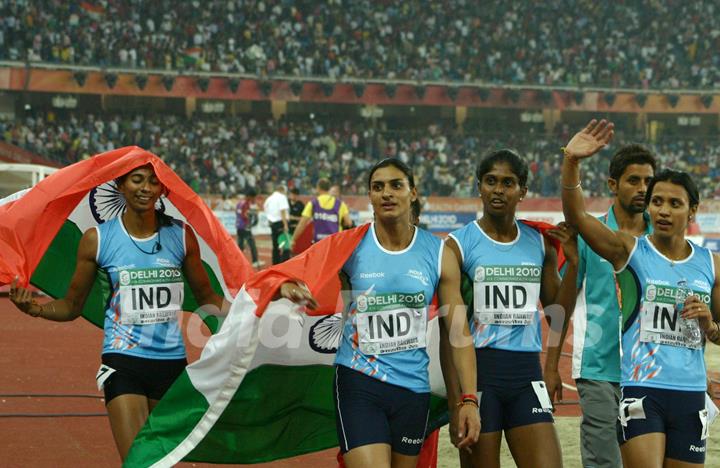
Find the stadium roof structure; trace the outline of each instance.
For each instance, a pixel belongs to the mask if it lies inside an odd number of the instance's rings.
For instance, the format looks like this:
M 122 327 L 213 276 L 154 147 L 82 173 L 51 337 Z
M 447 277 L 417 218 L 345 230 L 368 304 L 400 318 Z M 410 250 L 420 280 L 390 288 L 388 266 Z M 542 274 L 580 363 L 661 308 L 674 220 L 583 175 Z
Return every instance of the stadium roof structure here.
M 216 72 L 121 68 L 34 62 L 0 61 L 0 91 L 130 96 L 168 98 L 259 101 L 311 102 L 329 104 L 458 106 L 491 108 L 546 109 L 592 112 L 648 112 L 677 114 L 684 113 L 717 114 L 720 110 L 720 99 L 715 99 L 717 90 L 713 89 L 637 88 L 499 83 L 479 81 L 416 80 L 348 77 L 340 79 L 323 76 L 261 76 L 253 74 Z

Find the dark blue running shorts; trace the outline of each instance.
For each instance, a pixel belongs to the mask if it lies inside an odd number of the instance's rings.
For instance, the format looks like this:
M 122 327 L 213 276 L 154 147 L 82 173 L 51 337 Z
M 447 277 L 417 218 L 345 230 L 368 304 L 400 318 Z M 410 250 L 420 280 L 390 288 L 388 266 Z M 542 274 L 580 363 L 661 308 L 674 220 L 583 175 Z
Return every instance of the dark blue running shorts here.
M 134 394 L 143 395 L 150 399 L 160 400 L 166 391 L 183 371 L 187 365 L 186 359 L 153 359 L 130 356 L 119 353 L 107 353 L 102 355 L 102 364 L 96 377 L 104 392 L 106 405 L 115 397 L 126 394 Z
M 618 441 L 621 445 L 635 437 L 650 433 L 662 433 L 666 434 L 665 457 L 684 462 L 698 464 L 704 463 L 708 430 L 707 411 L 705 405 L 705 391 L 679 391 L 636 386 L 627 386 L 622 388 L 622 395 L 619 407 L 619 416 L 617 425 Z
M 552 406 L 543 378 L 540 364 L 539 353 L 501 350 L 492 348 L 476 348 L 478 394 L 480 403 L 481 433 L 490 433 L 538 423 L 553 423 Z
M 430 393 L 417 393 L 405 388 L 387 383 L 341 365 L 337 365 L 334 386 L 334 394 L 336 406 L 336 420 L 337 432 L 341 450 L 343 454 L 357 447 L 377 443 L 389 444 L 393 452 L 409 456 L 419 455 L 424 440 L 429 411 Z

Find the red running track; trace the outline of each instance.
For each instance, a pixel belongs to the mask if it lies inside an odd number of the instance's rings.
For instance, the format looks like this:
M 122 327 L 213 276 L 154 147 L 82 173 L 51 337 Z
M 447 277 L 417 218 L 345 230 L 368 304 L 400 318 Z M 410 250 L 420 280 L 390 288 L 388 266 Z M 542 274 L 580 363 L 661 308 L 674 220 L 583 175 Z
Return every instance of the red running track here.
M 105 413 L 104 401 L 95 384 L 95 375 L 99 366 L 102 337 L 101 330 L 82 319 L 67 323 L 58 323 L 29 317 L 18 311 L 7 298 L 0 298 L 0 337 L 0 396 L 0 460 L 0 466 L 10 468 L 42 467 L 73 468 L 81 466 L 104 467 L 118 467 L 120 463 L 106 416 L 68 417 L 7 417 L 8 414 L 50 414 L 69 413 L 98 414 Z M 272 463 L 249 466 L 283 468 L 302 466 L 325 468 L 336 467 L 335 449 Z M 24 397 L 7 397 L 12 394 L 75 394 L 93 396 L 93 398 Z M 197 330 L 187 348 L 190 360 L 198 358 L 200 341 Z M 214 467 L 223 465 L 187 464 L 178 466 Z
M 0 313 L 4 319 L 0 321 L 0 395 L 76 394 L 91 396 L 79 398 L 47 397 L 0 397 L 0 467 L 75 467 L 79 466 L 112 467 L 120 465 L 106 416 L 8 417 L 4 415 L 78 413 L 95 415 L 105 413 L 102 393 L 97 390 L 94 379 L 100 360 L 102 331 L 82 319 L 67 323 L 58 323 L 32 318 L 21 313 L 5 297 L 0 297 Z M 336 467 L 335 448 L 323 452 L 265 464 L 246 466 L 282 468 L 304 466 L 316 468 Z M 188 314 L 183 317 L 189 361 L 196 359 L 209 334 L 200 321 Z M 257 236 L 259 256 L 266 265 L 270 265 L 270 240 L 268 236 Z M 579 408 L 576 404 L 558 405 L 557 416 L 579 416 Z M 564 357 L 561 362 L 561 374 L 565 382 L 573 383 L 570 377 L 570 360 Z M 572 401 L 577 400 L 576 392 L 565 390 L 564 399 Z M 187 463 L 179 466 L 222 466 Z

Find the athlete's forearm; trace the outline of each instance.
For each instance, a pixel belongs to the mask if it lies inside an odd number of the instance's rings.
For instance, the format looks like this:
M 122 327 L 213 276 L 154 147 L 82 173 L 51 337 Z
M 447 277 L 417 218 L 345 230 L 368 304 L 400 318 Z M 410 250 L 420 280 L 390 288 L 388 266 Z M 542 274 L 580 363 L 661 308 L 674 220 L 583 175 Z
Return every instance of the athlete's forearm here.
M 220 316 L 223 317 L 228 315 L 231 305 L 231 303 L 221 296 L 213 292 L 206 299 L 202 301 L 202 305 L 200 306 L 199 310 L 210 315 Z
M 445 383 L 448 402 L 451 407 L 455 405 L 459 401 L 461 393 L 460 385 L 456 369 L 453 363 L 452 348 L 448 334 L 444 330 L 444 324 L 441 322 L 440 351 L 440 361 L 443 378 Z
M 708 330 L 705 330 L 705 335 L 709 341 L 715 344 L 720 344 L 720 324 L 716 321 L 712 321 Z
M 470 345 L 459 347 L 455 346 L 451 346 L 452 360 L 457 373 L 459 384 L 461 394 L 471 394 L 475 395 L 477 391 L 477 366 L 474 345 Z
M 71 321 L 78 317 L 82 314 L 82 310 L 79 306 L 68 300 L 64 299 L 56 299 L 43 304 L 34 304 L 29 312 L 30 315 L 36 316 L 48 320 L 59 322 Z
M 548 346 L 546 362 L 546 368 L 553 369 L 557 369 L 558 364 L 562 349 L 563 344 L 566 338 L 569 325 L 575 307 L 577 295 L 577 278 L 578 266 L 577 259 L 567 261 L 567 266 L 555 298 L 555 303 L 558 307 L 552 311 L 550 322 L 550 329 L 548 337 Z
M 477 370 L 474 343 L 471 335 L 466 317 L 466 307 L 459 295 L 454 293 L 454 288 L 448 288 L 453 292 L 448 292 L 444 287 L 448 284 L 441 284 L 440 296 L 441 302 L 448 301 L 442 306 L 446 313 L 442 316 L 441 327 L 441 339 L 440 343 L 441 363 L 447 390 L 448 401 L 450 405 L 458 403 L 462 394 L 475 394 L 477 385 Z
M 292 241 L 293 243 L 297 242 L 297 240 L 301 235 L 304 231 L 310 220 L 308 217 L 300 217 L 300 220 L 294 231 Z
M 559 366 L 559 360 L 561 356 L 561 346 L 548 346 L 546 353 L 545 372 L 552 371 L 556 371 Z
M 585 205 L 583 195 L 580 184 L 580 176 L 579 161 L 571 157 L 565 156 L 561 168 L 561 183 L 562 187 L 561 194 L 563 211 L 566 221 L 572 226 L 577 227 L 586 213 Z
M 287 232 L 289 228 L 288 225 L 288 213 L 286 210 L 282 210 L 281 213 L 281 220 L 283 224 L 283 230 Z

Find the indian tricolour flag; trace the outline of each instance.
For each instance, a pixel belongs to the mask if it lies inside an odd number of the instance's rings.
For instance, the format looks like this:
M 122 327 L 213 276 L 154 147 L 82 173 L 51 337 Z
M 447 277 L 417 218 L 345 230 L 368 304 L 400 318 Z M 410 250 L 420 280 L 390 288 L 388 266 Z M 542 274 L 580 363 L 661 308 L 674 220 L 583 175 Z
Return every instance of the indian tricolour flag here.
M 168 189 L 168 194 L 160 199 L 156 208 L 190 225 L 197 234 L 203 263 L 215 291 L 230 300 L 252 273 L 252 269 L 232 238 L 204 202 L 164 163 L 156 155 L 137 147 L 126 147 L 100 154 L 57 171 L 32 188 L 0 201 L 0 285 L 9 283 L 17 276 L 23 285 L 31 284 L 53 297 L 62 297 L 67 291 L 75 265 L 79 241 L 84 231 L 122 213 L 125 205 L 124 199 L 115 186 L 114 179 L 140 166 L 151 164 L 158 178 Z M 106 275 L 98 275 L 83 310 L 83 316 L 102 328 L 105 307 L 110 293 Z M 186 284 L 183 308 L 187 311 L 194 311 L 199 307 Z M 213 329 L 215 325 L 212 319 L 207 319 L 208 325 Z
M 199 60 L 201 58 L 203 49 L 199 47 L 194 47 L 185 49 L 181 53 L 181 57 L 183 61 L 186 66 L 194 66 Z
M 332 388 L 334 354 L 341 338 L 341 303 L 338 298 L 340 287 L 338 272 L 367 231 L 368 224 L 326 238 L 295 258 L 256 274 L 239 292 L 221 329 L 208 340 L 199 360 L 189 366 L 153 411 L 134 443 L 125 466 L 171 466 L 182 460 L 221 463 L 254 463 L 284 458 L 337 446 Z M 445 412 L 446 404 L 442 398 L 444 387 L 437 357 L 439 336 L 437 314 L 433 307 L 428 328 L 428 350 L 431 356 L 431 386 L 437 397 L 432 398 L 433 420 Z M 301 313 L 299 307 L 277 296 L 280 285 L 291 278 L 304 281 L 321 305 L 312 315 Z
M 231 299 L 239 289 L 227 318 L 202 350 L 201 358 L 186 369 L 153 411 L 136 440 L 126 462 L 128 466 L 170 466 L 182 460 L 224 463 L 249 463 L 279 459 L 337 446 L 332 389 L 334 355 L 341 337 L 341 306 L 338 272 L 367 231 L 367 225 L 329 237 L 294 259 L 250 277 L 251 269 L 234 242 L 209 209 L 161 160 L 141 148 L 129 147 L 102 154 L 60 170 L 29 190 L 0 201 L 0 285 L 8 283 L 16 276 L 55 297 L 65 295 L 75 264 L 78 243 L 84 230 L 120 214 L 125 205 L 112 180 L 141 165 L 152 164 L 161 182 L 169 188 L 169 196 L 161 198 L 157 208 L 188 223 L 197 233 L 202 258 L 216 291 Z M 322 304 L 316 316 L 301 314 L 297 306 L 275 297 L 279 286 L 288 279 L 303 280 Z M 103 309 L 110 291 L 100 274 L 84 310 L 85 317 L 102 327 Z M 437 356 L 438 334 L 437 317 L 433 315 L 428 326 L 430 356 Z M 431 386 L 441 396 L 444 391 L 438 360 L 431 359 Z M 446 403 L 439 397 L 433 399 L 434 414 L 442 414 Z M 186 302 L 183 309 L 193 311 L 196 305 Z M 186 301 L 193 295 L 186 289 Z
M 93 2 L 87 2 L 85 1 L 80 3 L 80 6 L 85 13 L 92 18 L 96 20 L 102 19 L 105 15 L 106 11 L 104 7 Z

